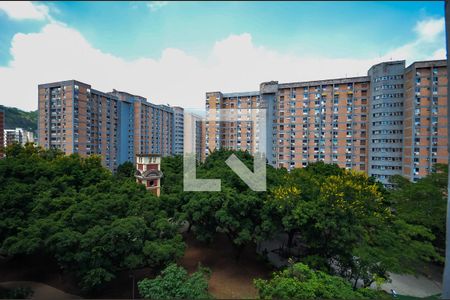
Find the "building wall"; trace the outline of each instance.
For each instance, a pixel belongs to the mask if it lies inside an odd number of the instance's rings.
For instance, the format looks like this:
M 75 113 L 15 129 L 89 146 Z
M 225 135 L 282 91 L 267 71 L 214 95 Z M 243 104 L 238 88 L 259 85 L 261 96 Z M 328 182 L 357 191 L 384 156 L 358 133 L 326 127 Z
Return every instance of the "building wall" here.
M 405 133 L 403 155 L 403 175 L 411 180 L 415 181 L 429 173 L 434 163 L 448 163 L 448 153 L 447 148 L 448 140 L 447 123 L 447 69 L 445 60 L 435 61 L 415 62 L 406 69 L 405 74 L 405 110 L 404 129 Z
M 368 70 L 368 76 L 304 82 L 280 83 L 275 81 L 262 83 L 259 92 L 239 93 L 228 94 L 220 92 L 206 92 L 206 104 L 207 116 L 214 113 L 220 116 L 219 109 L 236 109 L 238 104 L 247 103 L 250 94 L 249 108 L 266 108 L 266 132 L 267 142 L 265 146 L 268 162 L 276 167 L 284 167 L 288 169 L 305 167 L 309 162 L 320 161 L 337 164 L 341 167 L 365 172 L 389 186 L 389 179 L 391 175 L 401 174 L 414 181 L 428 174 L 435 163 L 448 163 L 447 144 L 447 81 L 446 60 L 437 61 L 417 62 L 405 69 L 405 61 L 394 61 L 377 64 Z M 237 143 L 237 134 L 254 137 L 253 129 L 247 127 L 247 123 L 205 121 L 205 156 L 215 149 L 225 148 L 254 151 L 247 142 Z M 252 98 L 257 99 L 255 106 Z
M 117 157 L 118 153 L 118 98 L 92 89 L 90 85 L 73 80 L 39 85 L 39 106 L 38 141 L 39 145 L 45 148 L 57 148 L 68 154 L 77 153 L 83 156 L 94 154 L 100 155 L 104 166 L 113 170 L 117 169 L 118 161 Z
M 2 132 L 4 132 L 4 147 L 11 145 L 16 142 L 22 145 L 24 145 L 29 142 L 33 143 L 34 142 L 34 138 L 33 133 L 22 129 L 23 128 L 17 128 L 13 129 L 6 129 Z
M 206 103 L 207 113 L 205 139 L 208 146 L 206 150 L 206 155 L 210 154 L 210 150 L 224 148 L 235 149 L 254 153 L 255 149 L 253 144 L 254 136 L 254 126 L 249 118 L 245 117 L 251 114 L 253 109 L 256 109 L 259 105 L 260 99 L 259 92 L 235 93 L 223 94 L 219 92 L 214 92 L 206 94 Z M 218 122 L 220 109 L 225 109 L 230 112 L 228 121 Z M 208 120 L 208 116 L 212 116 L 216 114 L 215 120 Z
M 173 145 L 174 118 L 172 108 L 164 105 L 157 105 L 144 101 L 142 99 L 134 102 L 134 148 L 136 154 L 159 154 L 163 156 L 172 155 L 174 150 Z
M 181 107 L 172 107 L 174 112 L 174 129 L 173 140 L 174 154 L 177 155 L 182 155 L 183 153 L 184 137 L 184 123 L 185 113 L 183 108 Z
M 57 148 L 68 154 L 77 153 L 83 156 L 94 154 L 101 155 L 103 165 L 114 171 L 120 163 L 127 161 L 134 162 L 136 154 L 159 154 L 163 156 L 173 154 L 174 122 L 173 109 L 164 105 L 157 105 L 147 102 L 146 98 L 115 90 L 109 93 L 105 93 L 92 89 L 90 85 L 73 80 L 39 85 L 39 105 L 38 143 L 45 148 Z
M 277 167 L 284 167 L 288 169 L 303 167 L 312 161 L 324 161 L 330 163 L 336 163 L 342 167 L 350 168 L 365 171 L 367 167 L 367 123 L 369 88 L 369 77 L 358 77 L 357 78 L 339 79 L 322 81 L 281 84 L 270 82 L 262 84 L 259 92 L 227 94 L 217 93 L 207 93 L 207 109 L 226 108 L 231 109 L 235 108 L 252 109 L 262 108 L 266 109 L 266 136 L 268 140 L 265 150 L 269 163 Z M 214 149 L 218 146 L 233 149 L 248 150 L 254 153 L 251 141 L 255 135 L 254 128 L 250 123 L 244 122 L 239 123 L 231 122 L 207 122 L 206 130 L 207 134 L 206 143 L 209 149 Z M 239 144 L 235 133 L 240 133 L 246 139 Z
M 184 139 L 184 152 L 188 154 L 195 153 L 198 161 L 203 160 L 204 157 L 203 154 L 205 150 L 204 147 L 204 122 L 200 116 L 190 113 L 186 112 L 184 116 L 184 133 L 183 131 Z
M 371 79 L 371 98 L 369 120 L 370 129 L 369 132 L 369 163 L 368 174 L 376 178 L 385 185 L 389 185 L 389 176 L 402 174 L 403 129 L 404 107 L 404 81 L 405 61 L 392 61 L 378 64 L 369 69 L 369 75 Z

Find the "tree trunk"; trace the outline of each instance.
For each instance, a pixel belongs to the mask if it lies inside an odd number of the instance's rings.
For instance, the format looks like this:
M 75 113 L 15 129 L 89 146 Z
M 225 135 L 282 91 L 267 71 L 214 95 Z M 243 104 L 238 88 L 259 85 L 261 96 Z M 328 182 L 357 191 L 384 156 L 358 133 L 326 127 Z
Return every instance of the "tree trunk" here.
M 357 285 L 359 278 L 360 277 L 355 277 L 355 280 L 353 286 L 353 290 L 356 290 L 357 289 Z
M 295 235 L 295 231 L 294 230 L 290 230 L 288 233 L 288 241 L 287 245 L 288 249 L 291 249 L 292 247 L 293 239 Z
M 187 233 L 190 233 L 191 231 L 192 226 L 192 222 L 189 222 L 188 229 L 187 228 Z

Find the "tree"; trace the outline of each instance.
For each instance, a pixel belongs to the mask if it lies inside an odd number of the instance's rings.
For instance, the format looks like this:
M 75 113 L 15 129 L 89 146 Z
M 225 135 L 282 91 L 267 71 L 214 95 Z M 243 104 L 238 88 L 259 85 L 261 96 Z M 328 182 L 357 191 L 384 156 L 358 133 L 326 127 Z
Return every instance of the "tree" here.
M 245 246 L 252 244 L 271 234 L 274 228 L 271 219 L 265 219 L 263 214 L 266 192 L 254 192 L 226 165 L 225 161 L 231 154 L 235 154 L 248 168 L 252 169 L 253 159 L 249 152 L 237 151 L 221 150 L 215 151 L 209 155 L 205 162 L 200 164 L 197 169 L 197 178 L 221 178 L 221 192 L 209 192 L 187 193 L 181 199 L 186 202 L 181 206 L 181 216 L 190 223 L 197 238 L 204 241 L 212 241 L 217 232 L 224 233 L 228 238 L 236 250 L 236 258 L 238 260 Z M 278 175 L 286 173 L 282 170 L 277 170 L 267 165 L 267 184 L 271 186 L 283 179 Z
M 13 154 L 0 161 L 0 241 L 2 254 L 11 256 L 41 252 L 45 253 L 56 259 L 62 269 L 75 275 L 81 287 L 86 290 L 92 290 L 113 279 L 119 271 L 143 267 L 159 268 L 178 259 L 184 252 L 184 244 L 181 236 L 178 232 L 179 226 L 163 208 L 161 200 L 145 190 L 143 186 L 129 180 L 118 178 L 112 175 L 110 171 L 101 166 L 100 156 L 82 158 L 77 155 L 65 156 L 30 146 L 24 148 L 15 146 Z
M 385 293 L 365 288 L 353 289 L 349 282 L 338 276 L 332 276 L 321 271 L 315 271 L 311 269 L 306 265 L 301 263 L 292 264 L 282 271 L 274 273 L 271 279 L 267 280 L 259 279 L 255 279 L 254 283 L 258 291 L 260 298 L 265 299 L 357 299 L 388 299 L 389 297 Z
M 208 280 L 211 272 L 205 268 L 199 267 L 197 271 L 190 275 L 187 272 L 184 268 L 180 267 L 175 264 L 171 264 L 166 268 L 154 279 L 145 279 L 139 282 L 138 285 L 139 293 L 146 299 L 207 299 L 211 298 L 208 292 Z
M 388 198 L 398 217 L 409 223 L 423 226 L 429 229 L 435 237 L 433 244 L 441 257 L 444 255 L 445 243 L 445 224 L 447 204 L 447 191 L 448 165 L 436 164 L 430 174 L 414 183 L 401 176 L 392 176 L 391 181 L 394 185 L 394 189 L 391 190 Z
M 302 246 L 298 258 L 314 267 L 332 274 L 337 274 L 353 282 L 355 286 L 361 280 L 365 286 L 370 286 L 374 281 L 388 280 L 388 272 L 414 273 L 413 266 L 437 256 L 431 244 L 433 236 L 424 226 L 408 223 L 391 213 L 390 204 L 384 197 L 386 193 L 382 187 L 362 173 L 341 169 L 335 165 L 327 165 L 323 163 L 314 163 L 303 169 L 295 169 L 285 176 L 282 185 L 272 188 L 267 201 L 267 217 L 272 218 L 277 227 L 288 234 L 288 247 L 291 246 L 293 236 L 297 235 Z
M 116 175 L 118 179 L 119 178 L 123 179 L 130 178 L 134 178 L 135 168 L 132 162 L 127 161 L 117 167 Z

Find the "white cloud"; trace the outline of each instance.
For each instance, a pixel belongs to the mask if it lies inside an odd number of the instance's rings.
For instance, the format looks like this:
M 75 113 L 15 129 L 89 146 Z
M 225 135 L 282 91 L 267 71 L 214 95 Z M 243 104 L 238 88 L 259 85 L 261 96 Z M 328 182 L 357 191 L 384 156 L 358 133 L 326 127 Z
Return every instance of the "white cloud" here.
M 433 18 L 425 20 L 419 21 L 416 25 L 415 30 L 418 34 L 420 39 L 424 39 L 430 41 L 435 40 L 440 34 L 444 33 L 445 28 L 445 22 L 444 18 L 436 19 L 431 19 Z
M 151 1 L 148 3 L 148 7 L 149 7 L 151 11 L 155 11 L 169 4 L 169 1 Z
M 179 49 L 166 48 L 159 59 L 144 57 L 131 62 L 94 48 L 78 31 L 63 24 L 50 22 L 39 33 L 15 34 L 11 47 L 12 62 L 6 67 L 0 67 L 0 89 L 2 93 L 1 104 L 31 110 L 37 108 L 37 84 L 72 79 L 91 84 L 96 89 L 107 92 L 114 88 L 147 97 L 151 102 L 183 106 L 189 108 L 204 108 L 205 91 L 221 91 L 225 92 L 258 90 L 260 82 L 274 80 L 286 82 L 366 75 L 367 71 L 373 64 L 392 59 L 406 59 L 408 64 L 416 60 L 445 58 L 445 42 L 436 37 L 433 41 L 422 39 L 423 35 L 418 34 L 416 39 L 407 44 L 386 52 L 382 57 L 362 59 L 347 58 L 305 57 L 284 54 L 267 48 L 255 45 L 250 34 L 232 35 L 223 40 L 216 42 L 209 54 L 203 59 L 192 56 Z
M 30 1 L 0 1 L 0 10 L 5 12 L 9 18 L 16 20 L 45 20 L 49 18 L 49 10 L 47 6 L 42 4 L 33 3 Z

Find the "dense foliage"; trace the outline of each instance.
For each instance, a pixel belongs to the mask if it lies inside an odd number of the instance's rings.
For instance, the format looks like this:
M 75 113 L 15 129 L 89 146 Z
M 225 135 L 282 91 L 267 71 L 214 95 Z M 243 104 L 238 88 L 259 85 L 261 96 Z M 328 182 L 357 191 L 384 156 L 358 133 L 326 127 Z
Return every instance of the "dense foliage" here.
M 197 167 L 197 178 L 220 178 L 222 187 L 221 192 L 201 192 L 191 193 L 182 191 L 182 157 L 164 158 L 163 163 L 164 180 L 163 190 L 176 196 L 169 201 L 180 220 L 188 222 L 197 238 L 204 241 L 211 241 L 219 232 L 226 234 L 236 250 L 237 259 L 243 248 L 283 232 L 287 234 L 288 238 L 286 246 L 287 250 L 294 247 L 294 239 L 297 246 L 296 251 L 288 251 L 288 256 L 309 264 L 310 266 L 328 273 L 339 275 L 353 283 L 361 282 L 365 286 L 389 280 L 389 272 L 404 273 L 414 273 L 418 263 L 436 258 L 437 254 L 431 242 L 434 237 L 428 227 L 412 222 L 393 212 L 389 198 L 389 191 L 385 190 L 382 185 L 360 172 L 346 170 L 334 165 L 322 163 L 312 163 L 306 168 L 292 170 L 289 174 L 285 169 L 275 169 L 269 166 L 267 172 L 268 192 L 253 192 L 224 162 L 233 152 L 252 170 L 252 156 L 246 152 L 235 152 L 224 150 L 219 150 L 212 153 L 206 160 Z
M 238 259 L 243 249 L 247 245 L 252 244 L 268 236 L 274 229 L 270 220 L 265 220 L 263 212 L 266 196 L 266 192 L 254 192 L 225 164 L 226 160 L 233 152 L 249 169 L 253 169 L 253 157 L 247 152 L 235 152 L 224 150 L 212 152 L 205 162 L 197 166 L 197 178 L 220 178 L 222 191 L 218 192 L 182 192 L 182 157 L 163 158 L 162 168 L 164 173 L 163 192 L 171 192 L 176 196 L 173 202 L 181 220 L 189 222 L 197 238 L 203 241 L 212 241 L 218 232 L 225 233 L 236 250 L 236 258 Z M 276 170 L 268 165 L 267 174 L 267 184 L 270 186 L 281 183 L 282 178 L 278 175 L 286 173 L 286 170 Z
M 28 287 L 24 287 L 8 288 L 0 287 L 0 299 L 28 299 L 32 298 L 33 294 L 34 293 L 32 289 Z
M 332 276 L 324 272 L 311 270 L 307 265 L 300 263 L 296 263 L 281 271 L 273 274 L 273 278 L 266 280 L 258 279 L 254 280 L 255 285 L 258 290 L 260 298 L 265 299 L 377 299 L 390 298 L 385 293 L 365 288 L 354 290 L 349 282 L 338 276 Z
M 395 176 L 391 179 L 395 186 L 394 190 L 390 194 L 389 199 L 398 216 L 405 220 L 406 222 L 423 226 L 427 228 L 434 234 L 436 238 L 433 243 L 441 256 L 444 256 L 445 246 L 445 231 L 447 204 L 448 165 L 436 164 L 429 176 L 419 179 L 415 184 L 400 176 Z
M 340 275 L 355 282 L 362 280 L 365 287 L 376 281 L 388 279 L 388 271 L 402 273 L 414 273 L 416 264 L 437 256 L 430 242 L 433 238 L 431 232 L 423 226 L 409 224 L 403 219 L 391 213 L 389 204 L 382 195 L 386 193 L 381 186 L 374 182 L 363 173 L 341 169 L 336 166 L 322 163 L 314 163 L 305 168 L 291 171 L 285 178 L 283 185 L 272 189 L 267 201 L 270 207 L 268 216 L 289 236 L 288 248 L 294 234 L 303 247 L 298 258 L 316 268 Z
M 267 166 L 267 192 L 253 192 L 224 162 L 233 153 L 251 170 L 254 158 L 247 152 L 215 151 L 202 163 L 197 165 L 197 178 L 221 178 L 221 192 L 183 192 L 183 158 L 179 156 L 163 158 L 161 167 L 164 174 L 160 198 L 155 197 L 133 179 L 134 166 L 130 163 L 122 164 L 114 175 L 101 166 L 99 157 L 80 158 L 76 155 L 65 156 L 59 151 L 13 145 L 7 149 L 7 158 L 0 161 L 0 255 L 12 256 L 45 253 L 56 259 L 62 269 L 75 275 L 81 287 L 87 290 L 99 287 L 114 278 L 119 271 L 144 267 L 163 268 L 184 254 L 184 245 L 179 230 L 181 224 L 187 224 L 197 239 L 211 243 L 220 233 L 226 236 L 234 247 L 237 260 L 245 247 L 255 249 L 255 244 L 283 233 L 287 235 L 287 243 L 283 246 L 288 256 L 307 265 L 297 264 L 278 274 L 270 281 L 256 281 L 262 298 L 285 298 L 294 292 L 300 295 L 327 298 L 373 298 L 365 287 L 389 280 L 388 273 L 414 273 L 417 265 L 424 261 L 441 259 L 435 249 L 443 249 L 446 187 L 447 170 L 439 165 L 437 171 L 415 184 L 395 177 L 397 188 L 390 192 L 363 173 L 341 169 L 337 166 L 323 163 L 311 163 L 308 167 L 290 171 Z M 141 294 L 147 298 L 203 298 L 207 296 L 207 278 L 202 270 L 189 277 L 184 269 L 171 265 L 155 280 L 145 280 L 140 283 Z M 364 289 L 356 289 L 360 282 Z
M 145 279 L 139 282 L 138 285 L 139 291 L 142 297 L 146 299 L 206 299 L 211 297 L 208 293 L 208 280 L 211 272 L 208 269 L 200 267 L 197 271 L 190 275 L 189 276 L 185 269 L 174 264 L 172 264 L 162 271 L 160 275 L 153 279 Z
M 38 118 L 38 114 L 37 110 L 28 112 L 12 107 L 7 107 L 0 105 L 0 109 L 3 109 L 5 112 L 5 128 L 7 129 L 22 128 L 29 131 L 33 132 L 37 130 Z
M 7 149 L 7 158 L 0 160 L 0 232 L 1 254 L 11 256 L 22 254 L 46 253 L 56 259 L 62 268 L 76 275 L 82 288 L 87 289 L 98 287 L 114 278 L 118 271 L 146 266 L 157 267 L 162 266 L 173 261 L 184 254 L 184 244 L 178 230 L 178 226 L 170 221 L 170 217 L 162 208 L 161 201 L 132 180 L 116 178 L 106 169 L 101 166 L 99 157 L 93 156 L 84 159 L 76 155 L 65 156 L 56 151 L 38 149 L 29 144 L 25 148 L 15 145 Z

